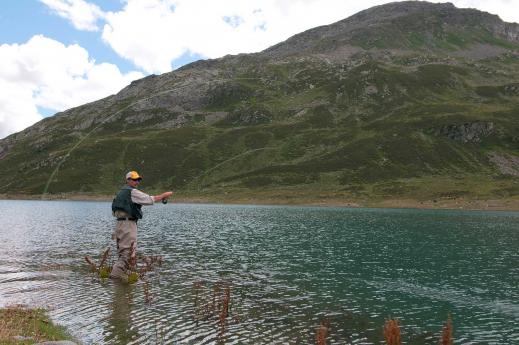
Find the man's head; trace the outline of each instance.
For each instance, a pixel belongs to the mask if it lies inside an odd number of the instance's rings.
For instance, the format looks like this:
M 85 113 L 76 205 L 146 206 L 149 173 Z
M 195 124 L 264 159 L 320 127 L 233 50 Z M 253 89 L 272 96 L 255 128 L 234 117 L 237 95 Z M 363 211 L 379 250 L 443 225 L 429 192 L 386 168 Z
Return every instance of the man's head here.
M 126 183 L 132 187 L 136 187 L 142 179 L 142 177 L 135 171 L 131 171 L 126 174 Z

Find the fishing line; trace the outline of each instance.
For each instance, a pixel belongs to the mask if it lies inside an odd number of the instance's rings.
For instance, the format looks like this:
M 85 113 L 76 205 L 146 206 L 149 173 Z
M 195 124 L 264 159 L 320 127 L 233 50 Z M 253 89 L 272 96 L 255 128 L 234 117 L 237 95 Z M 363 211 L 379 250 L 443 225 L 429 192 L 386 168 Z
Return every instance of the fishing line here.
M 201 174 L 195 177 L 194 179 L 195 181 L 201 177 L 204 177 L 198 183 L 198 188 L 200 191 L 200 187 L 201 187 L 205 177 L 208 173 L 214 170 L 228 162 L 233 160 L 239 157 L 250 153 L 259 151 L 264 150 L 271 150 L 276 149 L 278 148 L 270 147 L 265 147 L 263 148 L 253 149 L 239 154 L 232 157 L 216 165 L 205 171 Z

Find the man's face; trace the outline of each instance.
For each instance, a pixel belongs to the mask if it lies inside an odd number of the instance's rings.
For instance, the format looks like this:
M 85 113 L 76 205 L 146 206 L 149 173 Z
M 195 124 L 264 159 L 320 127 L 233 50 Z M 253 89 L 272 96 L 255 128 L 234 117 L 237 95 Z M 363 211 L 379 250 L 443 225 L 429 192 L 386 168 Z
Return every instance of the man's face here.
M 141 180 L 139 179 L 127 179 L 128 186 L 129 184 L 130 186 L 136 188 L 134 187 L 138 186 Z

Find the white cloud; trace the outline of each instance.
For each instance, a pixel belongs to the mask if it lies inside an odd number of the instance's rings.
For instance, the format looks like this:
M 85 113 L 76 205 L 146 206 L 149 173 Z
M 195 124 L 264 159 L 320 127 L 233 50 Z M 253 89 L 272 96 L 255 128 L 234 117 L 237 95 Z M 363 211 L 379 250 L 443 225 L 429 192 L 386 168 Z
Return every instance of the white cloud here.
M 100 28 L 97 27 L 97 21 L 103 17 L 103 12 L 97 5 L 89 3 L 83 0 L 39 0 L 49 7 L 54 12 L 58 15 L 69 20 L 78 30 L 96 31 Z
M 210 58 L 214 58 L 229 54 L 260 51 L 306 29 L 340 20 L 364 8 L 385 2 L 380 0 L 366 0 L 361 4 L 348 2 L 343 0 L 328 0 L 325 7 L 322 1 L 316 0 L 255 0 L 251 1 L 235 0 L 216 1 L 200 0 L 127 0 L 122 11 L 106 13 L 102 37 L 119 55 L 132 61 L 135 65 L 149 73 L 171 71 L 171 62 L 186 53 L 195 54 Z
M 101 13 L 97 7 L 82 0 L 40 0 L 55 10 L 65 13 L 63 16 L 76 23 L 72 18 L 80 18 L 81 11 L 72 11 L 73 7 L 95 8 L 84 13 L 95 13 L 85 17 L 105 20 L 101 37 L 118 55 L 133 62 L 137 67 L 149 73 L 163 73 L 179 66 L 172 66 L 173 62 L 184 54 L 197 54 L 206 58 L 216 58 L 227 54 L 248 53 L 260 51 L 284 40 L 295 34 L 317 26 L 329 24 L 346 18 L 366 8 L 391 2 L 387 0 L 346 1 L 342 0 L 220 0 L 123 0 L 124 6 L 120 11 Z M 511 0 L 451 0 L 457 7 L 471 7 L 497 14 L 507 21 L 519 21 L 519 2 Z
M 41 107 L 60 111 L 105 97 L 118 91 L 135 79 L 142 78 L 143 74 L 139 72 L 132 72 L 122 75 L 117 66 L 105 63 L 97 64 L 89 58 L 88 52 L 78 45 L 72 45 L 66 46 L 59 42 L 38 34 L 23 44 L 6 44 L 0 45 L 0 87 L 3 91 L 0 96 L 0 138 L 31 125 L 42 118 L 37 109 Z
M 161 73 L 171 70 L 173 61 L 186 53 L 197 54 L 209 58 L 214 58 L 229 54 L 257 52 L 286 39 L 295 34 L 317 26 L 329 24 L 346 18 L 364 9 L 389 2 L 385 0 L 367 0 L 360 2 L 337 0 L 328 0 L 324 3 L 320 0 L 225 0 L 221 1 L 205 0 L 128 0 L 121 11 L 106 14 L 102 37 L 119 55 L 132 61 L 135 65 L 149 73 Z M 519 21 L 519 2 L 503 0 L 453 0 L 458 7 L 473 7 L 499 14 L 504 19 L 510 21 Z
M 10 82 L 0 79 L 0 89 L 3 90 L 0 94 L 0 138 L 3 138 L 10 134 L 25 128 L 42 119 L 32 99 L 32 91 L 23 85 Z

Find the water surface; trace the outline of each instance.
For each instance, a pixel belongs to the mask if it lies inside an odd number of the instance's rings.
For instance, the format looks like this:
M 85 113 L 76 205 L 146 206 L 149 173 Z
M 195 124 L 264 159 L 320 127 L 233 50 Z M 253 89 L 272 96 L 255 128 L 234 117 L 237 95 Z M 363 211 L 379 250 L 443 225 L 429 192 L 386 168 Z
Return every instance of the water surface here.
M 143 282 L 128 287 L 108 280 L 101 281 L 90 274 L 83 257 L 89 255 L 97 258 L 102 249 L 111 243 L 110 237 L 114 224 L 108 202 L 0 201 L 3 219 L 0 229 L 0 306 L 18 303 L 49 308 L 52 319 L 66 327 L 85 344 L 151 344 L 160 343 L 203 344 L 315 344 L 315 329 L 323 319 L 330 323 L 329 344 L 383 344 L 382 325 L 388 316 L 400 318 L 405 344 L 437 344 L 442 325 L 450 313 L 453 321 L 456 344 L 519 344 L 519 213 L 410 210 L 168 204 L 145 208 L 145 219 L 139 223 L 138 250 L 145 254 L 162 255 L 166 261 L 159 270 L 149 275 L 152 303 L 146 303 Z M 214 287 L 226 284 L 231 287 L 231 307 L 223 333 L 218 319 L 201 306 L 210 302 Z

